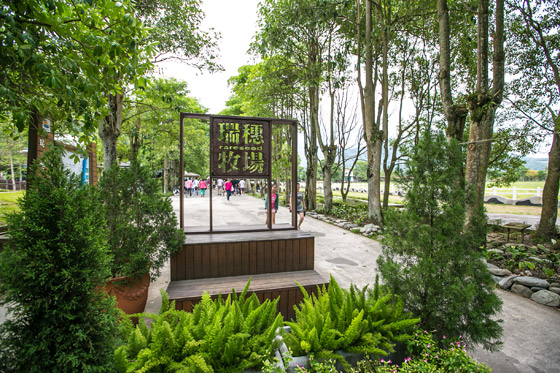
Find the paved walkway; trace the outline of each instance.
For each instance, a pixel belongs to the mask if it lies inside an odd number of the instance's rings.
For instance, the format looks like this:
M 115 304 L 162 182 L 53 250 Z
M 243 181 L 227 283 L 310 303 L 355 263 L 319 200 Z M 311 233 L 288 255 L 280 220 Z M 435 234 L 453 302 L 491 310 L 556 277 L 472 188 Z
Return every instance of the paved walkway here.
M 503 310 L 500 316 L 504 321 L 504 345 L 501 351 L 490 354 L 483 350 L 475 350 L 473 353 L 476 359 L 489 365 L 494 371 L 499 373 L 560 372 L 560 355 L 558 351 L 560 344 L 560 310 L 540 305 L 530 300 L 506 291 L 496 290 L 503 301 Z M 349 287 L 351 283 L 361 286 L 374 283 L 376 273 L 376 261 L 381 252 L 380 243 L 327 223 L 307 217 L 302 226 L 302 230 L 316 233 L 315 248 L 315 269 L 327 280 L 331 274 L 342 287 Z M 213 203 L 215 225 L 238 224 L 265 224 L 264 201 L 248 196 L 233 196 L 229 202 L 223 197 L 214 196 Z M 207 198 L 194 198 L 185 198 L 185 225 L 209 225 L 209 203 Z M 147 310 L 157 311 L 159 304 L 159 291 L 157 285 L 150 287 L 152 292 Z M 287 208 L 281 206 L 277 216 L 277 223 L 290 223 L 290 214 Z M 169 278 L 169 268 L 159 280 L 159 286 L 166 286 Z M 173 197 L 174 206 L 178 214 L 179 204 L 179 197 Z

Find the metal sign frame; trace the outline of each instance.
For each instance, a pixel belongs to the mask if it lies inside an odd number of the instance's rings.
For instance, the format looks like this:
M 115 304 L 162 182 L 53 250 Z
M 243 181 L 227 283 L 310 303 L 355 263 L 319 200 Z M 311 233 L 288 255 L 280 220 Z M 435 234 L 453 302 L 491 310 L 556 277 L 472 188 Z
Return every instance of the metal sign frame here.
M 292 141 L 292 198 L 297 198 L 295 194 L 297 187 L 297 120 L 254 117 L 232 116 L 191 113 L 180 113 L 180 137 L 179 141 L 180 153 L 180 170 L 184 173 L 184 119 L 191 119 L 208 120 L 210 124 L 210 184 L 209 188 L 210 218 L 209 231 L 196 233 L 217 233 L 213 227 L 212 190 L 212 185 L 214 177 L 267 178 L 267 201 L 271 201 L 272 172 L 271 167 L 271 149 L 272 125 L 289 125 Z M 257 147 L 261 144 L 251 144 L 246 140 L 236 145 L 239 149 L 220 149 L 219 146 L 225 146 L 223 140 L 211 142 L 220 138 L 219 123 L 239 123 L 241 128 L 236 128 L 240 137 L 244 134 L 240 130 L 248 125 L 255 124 L 262 127 L 262 149 L 250 149 L 253 145 Z M 249 157 L 247 151 L 258 150 L 262 155 L 264 163 L 262 172 L 252 172 L 248 170 L 248 159 L 244 160 L 245 169 L 231 170 L 231 172 L 223 172 L 218 165 L 220 150 L 233 150 L 232 155 L 236 155 Z M 271 208 L 267 208 L 268 224 L 267 229 L 225 230 L 220 230 L 219 233 L 247 232 L 266 231 L 272 230 L 271 213 Z M 181 177 L 180 186 L 180 228 L 184 230 L 184 177 Z M 292 208 L 292 227 L 283 229 L 297 229 L 297 208 Z

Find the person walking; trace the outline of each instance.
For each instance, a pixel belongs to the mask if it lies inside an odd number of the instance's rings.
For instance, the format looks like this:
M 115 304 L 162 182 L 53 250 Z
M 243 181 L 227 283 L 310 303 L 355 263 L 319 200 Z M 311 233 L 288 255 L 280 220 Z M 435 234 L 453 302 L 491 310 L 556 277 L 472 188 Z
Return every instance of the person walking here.
M 200 194 L 201 192 L 201 197 L 205 197 L 205 193 L 207 188 L 207 184 L 205 180 L 203 179 L 202 179 L 199 184 Z
M 276 187 L 274 184 L 271 188 L 271 204 L 270 202 L 271 210 L 271 224 L 275 224 L 275 214 L 277 213 L 278 209 L 278 196 L 277 192 Z M 268 227 L 268 210 L 269 206 L 268 199 L 268 192 L 265 197 L 265 214 L 266 218 L 265 223 Z
M 193 195 L 199 196 L 199 182 L 198 178 L 195 178 L 193 182 Z
M 246 181 L 243 179 L 242 178 L 239 182 L 239 186 L 240 194 L 243 195 L 244 193 L 245 188 L 246 184 Z
M 299 191 L 300 187 L 300 183 L 297 183 L 296 196 L 296 201 L 293 202 L 296 206 L 296 211 L 299 216 L 299 222 L 297 228 L 298 230 L 301 229 L 301 225 L 304 219 L 305 215 L 305 202 L 303 197 L 303 193 Z M 291 193 L 290 198 L 289 206 L 289 210 L 291 213 L 293 204 L 292 203 L 293 199 Z
M 192 196 L 192 191 L 193 183 L 191 179 L 187 179 L 185 186 L 187 193 L 187 194 L 189 197 Z
M 224 195 L 224 180 L 220 178 L 220 179 L 217 180 L 217 186 L 218 196 Z
M 231 179 L 227 179 L 227 181 L 225 183 L 225 190 L 227 195 L 227 199 L 229 202 L 232 192 L 232 184 L 230 180 Z

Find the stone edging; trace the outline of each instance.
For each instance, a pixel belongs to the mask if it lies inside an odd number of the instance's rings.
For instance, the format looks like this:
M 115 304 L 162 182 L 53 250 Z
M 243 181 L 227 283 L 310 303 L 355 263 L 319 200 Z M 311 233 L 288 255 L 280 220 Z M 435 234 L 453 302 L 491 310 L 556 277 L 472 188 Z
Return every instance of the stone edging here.
M 352 231 L 359 230 L 359 234 L 370 237 L 373 234 L 380 234 L 382 231 L 381 227 L 373 224 L 368 224 L 364 226 L 360 226 L 357 224 L 346 220 L 328 216 L 314 212 L 315 211 L 307 212 L 307 216 L 319 220 L 338 226 L 338 227 Z
M 508 290 L 515 293 L 532 300 L 540 304 L 556 308 L 560 307 L 560 283 L 550 283 L 546 280 L 531 276 L 527 276 L 513 275 L 508 269 L 502 269 L 491 263 L 486 263 L 494 281 L 504 290 Z

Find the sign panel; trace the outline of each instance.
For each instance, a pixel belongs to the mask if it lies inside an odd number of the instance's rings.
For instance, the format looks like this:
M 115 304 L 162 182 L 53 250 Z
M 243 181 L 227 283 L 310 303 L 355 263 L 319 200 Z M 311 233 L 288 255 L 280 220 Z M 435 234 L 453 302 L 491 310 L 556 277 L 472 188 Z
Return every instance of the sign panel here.
M 271 125 L 269 121 L 239 119 L 239 117 L 233 118 L 212 118 L 210 132 L 211 133 L 210 142 L 213 150 L 212 155 L 212 164 L 211 171 L 212 177 L 229 177 L 238 176 L 253 177 L 257 178 L 262 177 L 268 177 L 270 174 L 270 135 Z

